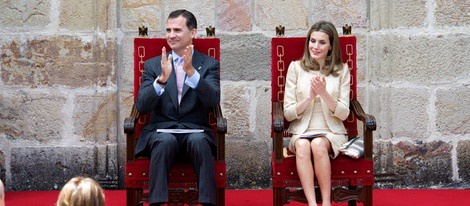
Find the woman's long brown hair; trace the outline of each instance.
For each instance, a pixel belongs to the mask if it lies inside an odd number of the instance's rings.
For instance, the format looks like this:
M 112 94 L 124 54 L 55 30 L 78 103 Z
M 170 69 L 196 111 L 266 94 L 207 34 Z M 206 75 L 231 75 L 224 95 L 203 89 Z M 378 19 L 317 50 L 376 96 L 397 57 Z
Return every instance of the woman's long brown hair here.
M 326 76 L 330 75 L 337 76 L 339 75 L 342 68 L 342 60 L 339 42 L 339 39 L 337 31 L 335 27 L 331 22 L 323 21 L 319 21 L 314 24 L 309 30 L 307 36 L 305 44 L 303 57 L 300 60 L 301 67 L 305 70 L 312 70 L 319 71 Z M 314 31 L 318 31 L 326 33 L 329 37 L 331 47 L 331 51 L 328 52 L 326 59 L 324 68 L 321 69 L 317 61 L 310 56 L 309 47 L 310 36 Z

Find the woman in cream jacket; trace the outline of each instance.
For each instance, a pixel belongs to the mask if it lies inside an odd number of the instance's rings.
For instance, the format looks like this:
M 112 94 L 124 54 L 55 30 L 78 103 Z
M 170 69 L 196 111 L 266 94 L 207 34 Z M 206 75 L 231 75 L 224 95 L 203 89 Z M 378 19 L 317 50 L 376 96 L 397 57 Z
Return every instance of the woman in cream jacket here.
M 342 122 L 349 116 L 350 73 L 347 65 L 342 63 L 338 35 L 334 25 L 329 22 L 321 21 L 314 24 L 310 29 L 308 33 L 303 56 L 300 60 L 292 62 L 288 68 L 284 102 L 284 117 L 291 122 L 288 131 L 294 135 L 289 144 L 289 149 L 296 154 L 296 167 L 309 205 L 316 205 L 314 185 L 314 176 L 316 176 L 319 184 L 322 197 L 323 206 L 331 205 L 331 171 L 330 158 L 336 158 L 339 152 L 338 150 L 341 145 L 347 142 L 346 130 Z M 304 138 L 299 135 L 322 133 L 320 137 L 310 138 Z M 312 165 L 312 153 L 314 164 Z

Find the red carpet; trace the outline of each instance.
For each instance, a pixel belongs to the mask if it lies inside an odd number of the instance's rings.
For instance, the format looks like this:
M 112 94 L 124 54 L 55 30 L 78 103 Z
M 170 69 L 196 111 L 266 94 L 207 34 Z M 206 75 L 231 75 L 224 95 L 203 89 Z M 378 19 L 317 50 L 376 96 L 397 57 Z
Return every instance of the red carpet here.
M 417 206 L 421 205 L 434 206 L 453 206 L 470 205 L 470 189 L 465 190 L 374 190 L 374 196 L 373 200 L 374 206 Z M 27 191 L 23 192 L 6 192 L 6 206 L 51 206 L 55 205 L 59 191 Z M 268 206 L 272 205 L 272 190 L 227 190 L 226 195 L 226 206 Z M 125 206 L 125 190 L 109 190 L 105 192 L 107 206 Z M 306 205 L 300 203 L 293 203 L 289 206 L 295 206 Z M 348 205 L 345 203 L 341 204 L 332 204 L 338 206 Z

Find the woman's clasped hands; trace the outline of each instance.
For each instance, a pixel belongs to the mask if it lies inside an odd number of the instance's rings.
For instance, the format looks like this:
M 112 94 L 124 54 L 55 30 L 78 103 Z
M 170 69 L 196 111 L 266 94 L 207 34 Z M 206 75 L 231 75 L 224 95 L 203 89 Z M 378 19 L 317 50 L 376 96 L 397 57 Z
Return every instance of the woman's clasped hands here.
M 310 98 L 313 99 L 318 95 L 323 96 L 326 92 L 326 81 L 324 76 L 322 75 L 320 76 L 316 76 L 311 78 L 310 83 Z

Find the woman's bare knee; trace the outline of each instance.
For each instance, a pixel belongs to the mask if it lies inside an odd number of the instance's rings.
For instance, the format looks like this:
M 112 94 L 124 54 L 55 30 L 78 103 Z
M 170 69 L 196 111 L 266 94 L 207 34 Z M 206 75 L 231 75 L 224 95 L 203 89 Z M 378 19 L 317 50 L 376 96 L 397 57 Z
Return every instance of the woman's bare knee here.
M 315 157 L 321 157 L 325 155 L 328 155 L 329 147 L 329 143 L 327 139 L 325 138 L 314 138 L 310 144 L 312 152 Z
M 308 140 L 302 139 L 300 139 L 296 141 L 295 144 L 296 153 L 298 157 L 303 157 L 308 156 L 309 158 L 311 151 L 310 146 L 310 142 Z

